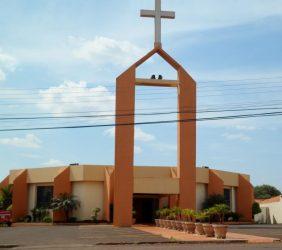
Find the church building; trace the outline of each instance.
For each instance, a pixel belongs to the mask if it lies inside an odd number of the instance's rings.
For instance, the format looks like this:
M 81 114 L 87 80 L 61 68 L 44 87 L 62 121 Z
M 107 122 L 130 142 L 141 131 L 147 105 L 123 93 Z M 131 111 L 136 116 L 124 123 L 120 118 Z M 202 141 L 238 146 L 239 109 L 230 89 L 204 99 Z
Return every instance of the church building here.
M 97 207 L 101 209 L 100 218 L 106 221 L 113 221 L 114 226 L 127 227 L 132 226 L 132 212 L 136 211 L 137 222 L 151 222 L 157 209 L 165 206 L 172 207 L 177 206 L 184 209 L 201 210 L 203 201 L 210 195 L 215 194 L 224 195 L 232 210 L 242 215 L 243 219 L 248 221 L 252 220 L 253 187 L 250 182 L 250 177 L 244 174 L 213 170 L 206 167 L 196 167 L 196 137 L 197 107 L 196 82 L 182 66 L 163 49 L 161 41 L 161 18 L 172 19 L 176 17 L 174 12 L 161 10 L 161 0 L 155 0 L 155 10 L 141 10 L 141 16 L 155 19 L 155 41 L 153 49 L 132 65 L 116 79 L 115 150 L 115 161 L 114 166 L 101 166 L 83 165 L 34 169 L 12 170 L 7 178 L 0 185 L 13 184 L 13 218 L 16 220 L 30 213 L 30 210 L 47 202 L 62 193 L 74 194 L 82 204 L 74 214 L 78 220 L 89 220 L 93 209 Z M 142 86 L 176 88 L 178 93 L 177 146 L 177 166 L 166 167 L 134 166 L 134 130 L 136 125 L 135 120 L 135 86 Z M 156 54 L 166 61 L 177 74 L 177 79 L 136 78 L 136 69 Z M 54 217 L 55 221 L 62 220 L 57 213 Z

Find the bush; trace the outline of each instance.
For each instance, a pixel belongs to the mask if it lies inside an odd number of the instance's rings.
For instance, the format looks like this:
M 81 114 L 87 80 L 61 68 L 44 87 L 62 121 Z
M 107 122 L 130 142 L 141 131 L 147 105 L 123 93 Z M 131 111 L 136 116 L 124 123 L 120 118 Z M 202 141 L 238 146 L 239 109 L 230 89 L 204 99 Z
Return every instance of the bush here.
M 44 217 L 49 216 L 49 210 L 44 208 L 39 208 L 35 207 L 35 208 L 31 210 L 32 216 L 34 222 L 42 222 Z
M 52 222 L 52 218 L 49 216 L 45 216 L 42 221 L 45 223 L 51 223 Z
M 77 210 L 80 205 L 80 203 L 76 198 L 76 197 L 70 194 L 66 193 L 62 193 L 57 197 L 53 198 L 50 206 L 53 211 L 60 211 L 64 213 L 66 222 L 70 222 L 70 214 L 75 210 Z
M 95 208 L 94 210 L 93 208 L 92 215 L 91 217 L 94 222 L 98 222 L 98 215 L 101 210 L 100 208 Z
M 29 223 L 32 221 L 32 216 L 28 215 L 27 214 L 24 218 L 24 222 Z
M 213 195 L 209 195 L 211 196 L 207 197 L 203 204 L 203 209 L 208 209 L 215 206 L 215 205 L 220 204 L 226 204 L 227 206 L 227 202 L 224 196 L 222 195 L 215 194 Z
M 225 214 L 225 221 L 227 221 L 238 222 L 242 216 L 239 214 L 235 212 L 227 212 L 229 213 Z
M 255 202 L 254 202 L 252 206 L 252 213 L 253 217 L 257 214 L 261 213 L 261 209 L 259 203 Z
M 77 222 L 77 218 L 75 217 L 69 217 L 67 222 L 72 223 L 73 223 Z

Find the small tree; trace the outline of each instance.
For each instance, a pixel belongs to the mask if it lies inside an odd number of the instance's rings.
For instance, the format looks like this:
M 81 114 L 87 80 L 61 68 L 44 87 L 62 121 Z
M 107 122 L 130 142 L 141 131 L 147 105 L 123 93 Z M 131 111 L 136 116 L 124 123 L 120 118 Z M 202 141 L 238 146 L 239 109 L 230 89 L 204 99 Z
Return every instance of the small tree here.
M 259 203 L 255 202 L 254 202 L 252 206 L 252 213 L 253 219 L 255 215 L 261 213 L 261 209 Z
M 51 206 L 50 206 L 53 211 L 61 211 L 63 212 L 65 216 L 65 220 L 68 222 L 70 217 L 70 213 L 77 209 L 80 205 L 80 201 L 76 200 L 75 196 L 74 196 L 70 194 L 64 193 L 62 194 L 61 194 L 57 197 L 52 199 L 51 204 Z
M 12 185 L 10 184 L 5 187 L 2 187 L 0 191 L 0 209 L 7 210 L 7 208 L 9 208 L 12 204 Z

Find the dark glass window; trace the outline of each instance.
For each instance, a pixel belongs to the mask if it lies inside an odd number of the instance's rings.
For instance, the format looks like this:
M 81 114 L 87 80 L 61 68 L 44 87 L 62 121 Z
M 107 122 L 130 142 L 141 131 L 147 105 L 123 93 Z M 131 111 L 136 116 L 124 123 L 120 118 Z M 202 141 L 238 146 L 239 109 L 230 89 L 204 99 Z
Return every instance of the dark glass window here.
M 224 189 L 224 195 L 226 202 L 227 200 L 227 204 L 230 208 L 231 206 L 231 190 L 229 189 Z
M 37 200 L 36 204 L 38 208 L 48 208 L 53 197 L 53 186 L 38 186 L 37 189 Z

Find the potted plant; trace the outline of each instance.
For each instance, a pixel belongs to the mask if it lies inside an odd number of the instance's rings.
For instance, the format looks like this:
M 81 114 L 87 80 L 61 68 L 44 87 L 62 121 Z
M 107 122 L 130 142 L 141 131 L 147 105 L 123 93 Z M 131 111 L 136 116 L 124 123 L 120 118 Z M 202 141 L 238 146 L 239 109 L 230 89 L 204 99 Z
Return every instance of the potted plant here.
M 101 210 L 101 209 L 97 207 L 98 208 L 93 209 L 92 212 L 92 216 L 91 217 L 94 223 L 98 223 L 98 215 Z
M 184 209 L 182 215 L 183 213 L 184 220 L 185 218 L 184 227 L 184 231 L 185 231 L 190 234 L 194 234 L 195 232 L 195 211 L 190 209 Z
M 209 223 L 204 223 L 203 226 L 204 231 L 206 236 L 209 237 L 214 237 L 215 233 L 213 227 L 211 223 L 211 219 L 216 213 L 215 209 L 216 208 L 212 207 L 206 210 L 205 211 L 206 216 L 207 216 Z
M 205 212 L 200 212 L 196 213 L 196 220 L 197 222 L 195 224 L 195 230 L 198 235 L 205 235 L 205 233 L 203 227 L 203 223 L 207 218 L 207 216 Z
M 227 225 L 223 225 L 225 216 L 230 210 L 229 207 L 225 204 L 218 204 L 214 206 L 214 212 L 218 217 L 220 224 L 213 224 L 213 228 L 215 232 L 215 237 L 219 239 L 225 239 L 226 237 L 228 227 Z
M 160 227 L 160 212 L 161 210 L 160 209 L 156 211 L 156 214 L 155 223 L 157 227 Z
M 172 209 L 175 216 L 174 222 L 175 224 L 175 230 L 179 230 L 179 231 L 183 230 L 182 225 L 181 217 L 182 213 L 182 209 L 178 207 L 175 207 Z
M 171 210 L 167 218 L 168 219 L 167 221 L 168 225 L 167 223 L 167 228 L 176 230 L 177 228 L 176 220 L 176 216 L 173 210 Z

